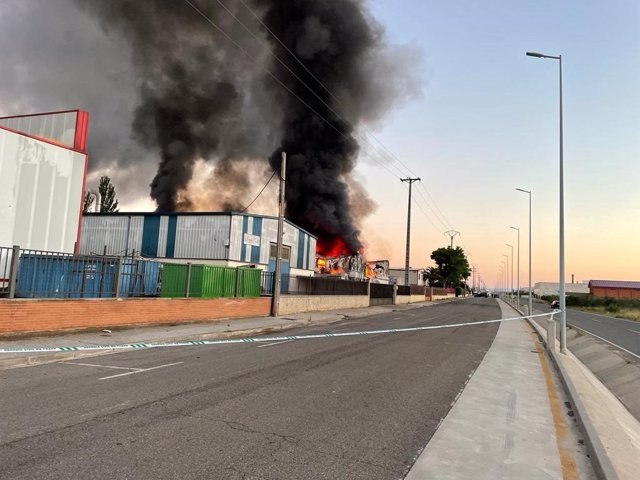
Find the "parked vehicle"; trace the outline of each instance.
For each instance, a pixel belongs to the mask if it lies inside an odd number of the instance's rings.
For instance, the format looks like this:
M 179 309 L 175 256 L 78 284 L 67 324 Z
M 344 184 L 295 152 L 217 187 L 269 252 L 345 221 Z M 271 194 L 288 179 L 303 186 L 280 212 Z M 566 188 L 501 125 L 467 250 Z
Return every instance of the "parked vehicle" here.
M 553 309 L 559 309 L 560 307 L 559 300 L 555 300 L 551 302 L 550 307 Z

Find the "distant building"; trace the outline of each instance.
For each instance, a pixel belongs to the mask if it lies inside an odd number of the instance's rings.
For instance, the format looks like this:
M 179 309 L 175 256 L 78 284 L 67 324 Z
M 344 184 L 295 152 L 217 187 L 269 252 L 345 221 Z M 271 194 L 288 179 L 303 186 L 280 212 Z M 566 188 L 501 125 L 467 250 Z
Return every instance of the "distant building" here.
M 548 296 L 559 295 L 559 282 L 539 282 L 534 284 L 533 292 L 535 296 Z M 565 294 L 589 294 L 589 288 L 587 283 L 565 283 Z
M 591 280 L 588 284 L 590 294 L 596 297 L 608 297 L 622 299 L 640 299 L 640 281 L 619 281 L 597 280 Z
M 77 245 L 87 163 L 86 145 L 88 113 L 75 110 L 0 118 L 0 247 L 10 247 L 18 244 L 22 249 L 43 250 L 72 253 L 77 250 Z
M 160 259 L 167 262 L 178 263 L 191 262 L 227 266 L 253 265 L 258 268 L 269 271 L 275 271 L 277 229 L 278 217 L 226 212 L 157 214 L 149 212 L 141 213 L 87 213 L 83 215 L 80 246 L 80 253 L 137 256 Z M 295 275 L 314 275 L 317 237 L 286 220 L 284 225 L 282 273 Z
M 427 284 L 424 278 L 425 269 L 409 268 L 409 285 L 418 285 L 423 286 Z M 405 268 L 389 268 L 388 273 L 389 279 L 394 283 L 398 285 L 405 285 Z

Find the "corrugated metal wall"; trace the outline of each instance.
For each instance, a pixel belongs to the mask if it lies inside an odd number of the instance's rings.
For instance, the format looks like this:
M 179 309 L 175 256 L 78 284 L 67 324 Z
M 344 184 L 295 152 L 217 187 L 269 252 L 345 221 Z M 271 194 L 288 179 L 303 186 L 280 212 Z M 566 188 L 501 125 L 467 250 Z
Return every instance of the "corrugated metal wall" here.
M 2 129 L 0 129 L 0 246 L 10 246 L 16 244 L 24 248 L 46 250 L 73 253 L 78 231 L 86 155 Z
M 230 216 L 224 215 L 192 215 L 182 216 L 178 215 L 175 243 L 175 258 L 191 258 L 228 259 L 228 251 L 230 224 Z
M 150 213 L 149 215 L 88 215 L 84 217 L 81 244 L 81 253 L 102 253 L 105 243 L 109 254 L 130 254 L 133 248 L 145 255 L 163 258 L 212 259 L 252 263 L 269 264 L 270 244 L 277 242 L 277 219 L 259 216 L 234 214 L 224 215 L 185 215 L 175 214 L 159 216 Z M 290 264 L 292 268 L 305 269 L 313 269 L 315 262 L 315 238 L 285 221 L 284 232 L 284 244 L 291 248 Z
M 74 147 L 75 134 L 78 112 L 73 110 L 72 112 L 50 113 L 0 119 L 0 125 L 35 136 L 51 140 L 65 145 L 71 148 Z

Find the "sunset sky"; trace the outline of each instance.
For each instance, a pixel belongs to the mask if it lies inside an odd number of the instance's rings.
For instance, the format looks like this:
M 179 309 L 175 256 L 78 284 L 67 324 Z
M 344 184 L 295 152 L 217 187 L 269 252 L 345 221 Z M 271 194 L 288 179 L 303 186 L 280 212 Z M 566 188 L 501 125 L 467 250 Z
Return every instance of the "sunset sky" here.
M 368 0 L 371 14 L 385 30 L 387 43 L 405 69 L 398 71 L 398 85 L 412 85 L 402 101 L 365 133 L 377 149 L 364 145 L 354 176 L 378 206 L 374 213 L 359 219 L 368 259 L 389 259 L 392 266 L 404 267 L 408 186 L 399 177 L 420 176 L 423 182 L 414 184 L 411 267 L 432 266 L 429 256 L 434 249 L 448 245 L 447 229 L 461 232 L 453 242 L 466 250 L 488 288 L 495 286 L 502 255 L 512 252 L 505 244 L 517 245 L 517 233 L 508 226 L 520 227 L 520 285 L 527 285 L 528 196 L 515 190 L 519 187 L 533 192 L 533 282 L 558 281 L 558 61 L 524 56 L 527 50 L 563 56 L 565 159 L 566 280 L 587 281 L 591 279 L 640 280 L 640 3 L 636 0 L 547 0 L 507 1 Z M 95 22 L 71 0 L 4 0 L 0 5 L 0 43 L 10 46 L 0 51 L 0 63 L 9 68 L 0 87 L 0 115 L 80 107 L 91 112 L 90 139 L 107 151 L 116 138 L 124 143 L 117 160 L 127 167 L 93 169 L 90 183 L 105 173 L 113 176 L 124 211 L 153 210 L 148 187 L 157 167 L 157 159 L 138 164 L 128 160 L 141 154 L 131 135 L 129 119 L 105 125 L 103 118 L 126 119 L 136 102 L 137 82 L 123 62 L 119 39 L 108 38 Z M 261 213 L 270 213 L 276 190 L 270 187 L 257 204 Z M 194 175 L 205 179 L 209 167 L 198 164 Z M 264 180 L 257 178 L 251 180 L 259 191 Z
M 451 227 L 462 234 L 453 241 L 471 253 L 470 259 L 488 285 L 495 285 L 502 254 L 511 254 L 507 243 L 517 245 L 517 233 L 508 226 L 521 227 L 521 285 L 527 284 L 528 195 L 515 191 L 516 186 L 533 192 L 533 281 L 558 281 L 558 61 L 525 57 L 526 50 L 563 56 L 566 262 L 567 281 L 597 279 L 640 280 L 640 61 L 640 4 L 633 0 L 589 1 L 470 2 L 406 1 L 401 9 L 395 0 L 373 0 L 371 4 L 375 17 L 384 24 L 391 42 L 415 45 L 423 59 L 415 65 L 421 69 L 422 94 L 388 116 L 376 136 L 420 178 L 444 215 L 444 225 L 420 197 L 425 213 L 413 208 L 411 265 L 418 267 L 428 265 L 429 252 L 449 241 L 442 233 Z M 374 163 L 361 163 L 360 170 L 380 208 L 366 222 L 371 254 L 390 257 L 394 265 L 404 265 L 407 186 Z

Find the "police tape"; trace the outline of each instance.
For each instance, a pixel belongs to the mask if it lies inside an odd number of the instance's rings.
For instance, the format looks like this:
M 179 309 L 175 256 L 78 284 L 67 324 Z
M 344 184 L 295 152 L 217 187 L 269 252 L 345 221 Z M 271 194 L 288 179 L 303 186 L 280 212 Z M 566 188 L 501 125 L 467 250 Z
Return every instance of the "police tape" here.
M 269 336 L 207 340 L 191 340 L 168 342 L 114 344 L 49 347 L 28 347 L 0 348 L 0 354 L 17 353 L 73 352 L 80 351 L 113 350 L 128 350 L 170 347 L 178 347 L 212 345 L 238 344 L 272 342 L 298 340 L 344 337 L 396 333 L 405 333 L 441 329 L 474 326 L 540 317 L 552 315 L 557 312 L 546 313 L 528 316 L 451 324 L 416 327 L 396 328 L 348 332 L 344 332 L 281 336 L 275 337 Z

